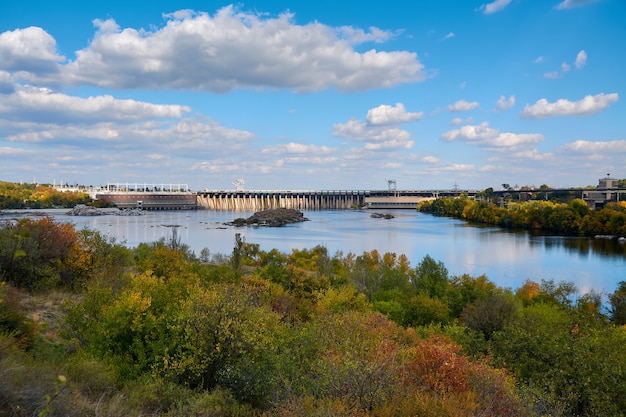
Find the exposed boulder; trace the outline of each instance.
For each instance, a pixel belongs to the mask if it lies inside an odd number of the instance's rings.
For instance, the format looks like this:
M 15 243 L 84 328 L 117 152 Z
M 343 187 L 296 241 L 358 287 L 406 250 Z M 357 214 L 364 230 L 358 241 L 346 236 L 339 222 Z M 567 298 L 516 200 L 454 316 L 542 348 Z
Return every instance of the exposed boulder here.
M 79 204 L 66 213 L 67 215 L 78 216 L 96 216 L 106 214 L 94 207 L 85 205 L 83 204 Z
M 139 208 L 124 208 L 126 209 L 121 209 L 114 212 L 112 213 L 118 216 L 137 216 L 144 215 L 145 211 Z

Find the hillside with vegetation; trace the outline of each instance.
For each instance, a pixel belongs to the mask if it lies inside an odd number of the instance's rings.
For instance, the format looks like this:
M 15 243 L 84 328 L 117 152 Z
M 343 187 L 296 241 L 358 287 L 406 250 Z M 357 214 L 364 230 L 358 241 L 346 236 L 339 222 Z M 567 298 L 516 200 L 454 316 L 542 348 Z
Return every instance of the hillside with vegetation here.
M 91 204 L 91 199 L 88 194 L 84 193 L 66 192 L 60 192 L 50 185 L 40 184 L 22 184 L 0 181 L 0 210 L 11 209 L 35 209 L 58 208 L 71 208 L 78 204 Z
M 418 211 L 439 215 L 452 217 L 465 220 L 477 224 L 491 225 L 509 229 L 517 229 L 538 230 L 563 235 L 582 236 L 611 235 L 617 237 L 626 237 L 626 201 L 609 203 L 603 208 L 591 210 L 582 199 L 574 199 L 566 203 L 538 200 L 519 202 L 508 202 L 504 208 L 487 200 L 474 200 L 462 196 L 458 198 L 447 197 L 420 203 L 418 207 Z
M 0 229 L 0 380 L 0 416 L 401 416 L 623 416 L 626 409 L 626 349 L 626 282 L 621 282 L 605 306 L 599 293 L 579 294 L 573 284 L 530 280 L 517 290 L 498 287 L 485 276 L 449 276 L 446 266 L 427 256 L 413 267 L 404 255 L 374 252 L 329 255 L 323 246 L 283 253 L 273 250 L 266 252 L 237 235 L 231 255 L 212 255 L 207 248 L 196 255 L 173 233 L 168 239 L 130 249 L 99 233 L 44 218 L 7 221 Z

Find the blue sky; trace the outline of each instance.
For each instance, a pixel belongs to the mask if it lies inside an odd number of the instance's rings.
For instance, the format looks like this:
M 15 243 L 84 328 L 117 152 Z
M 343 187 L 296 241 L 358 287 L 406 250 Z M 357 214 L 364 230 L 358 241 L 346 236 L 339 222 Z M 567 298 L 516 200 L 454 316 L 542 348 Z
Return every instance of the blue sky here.
M 108 182 L 187 183 L 192 190 L 232 189 L 239 178 L 252 190 L 301 190 L 386 189 L 388 180 L 395 180 L 398 189 L 501 188 L 501 184 L 562 187 L 594 185 L 607 174 L 626 179 L 626 2 L 622 0 L 372 1 L 254 1 L 238 3 L 215 1 L 42 1 L 0 2 L 0 181 L 101 185 Z

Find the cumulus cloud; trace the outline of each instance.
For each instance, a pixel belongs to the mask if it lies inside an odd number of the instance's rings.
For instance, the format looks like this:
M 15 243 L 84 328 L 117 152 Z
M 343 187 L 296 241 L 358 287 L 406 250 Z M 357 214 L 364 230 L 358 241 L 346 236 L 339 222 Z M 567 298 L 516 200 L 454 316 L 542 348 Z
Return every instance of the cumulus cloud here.
M 422 159 L 423 162 L 431 164 L 439 163 L 441 161 L 440 159 L 433 156 L 424 156 Z
M 391 127 L 379 125 L 371 125 L 355 119 L 352 119 L 344 124 L 335 124 L 333 127 L 333 135 L 358 141 L 369 142 L 378 142 L 402 140 L 406 144 L 411 135 L 408 131 L 395 127 Z
M 508 99 L 504 96 L 500 96 L 496 104 L 496 110 L 504 110 L 513 107 L 515 104 L 515 96 L 511 95 Z
M 447 109 L 451 112 L 458 112 L 471 110 L 477 108 L 479 105 L 479 103 L 475 101 L 473 102 L 468 102 L 464 100 L 460 100 L 452 104 L 447 106 Z
M 383 141 L 377 142 L 369 142 L 365 144 L 364 148 L 367 150 L 397 149 L 411 149 L 414 145 L 414 141 L 404 139 L 400 134 L 397 138 L 388 139 Z
M 365 121 L 361 121 L 354 118 L 345 123 L 341 123 L 333 125 L 333 135 L 361 142 L 365 142 L 364 149 L 369 150 L 400 149 L 411 149 L 414 145 L 414 141 L 410 140 L 411 134 L 407 130 L 401 129 L 397 126 L 403 123 L 420 120 L 423 116 L 423 112 L 407 112 L 402 103 L 397 103 L 395 106 L 383 105 L 370 109 L 367 113 Z
M 565 74 L 571 71 L 571 66 L 568 62 L 563 62 L 560 67 L 560 71 L 554 71 L 543 74 L 545 78 L 556 79 Z M 581 49 L 576 56 L 574 64 L 577 70 L 581 69 L 585 66 L 587 59 L 587 55 L 585 51 Z
M 166 20 L 164 27 L 149 30 L 120 27 L 113 19 L 93 21 L 97 31 L 89 46 L 76 52 L 75 59 L 61 65 L 65 58 L 57 54 L 55 40 L 41 28 L 26 28 L 0 34 L 0 70 L 23 74 L 28 82 L 54 82 L 72 86 L 85 85 L 121 89 L 184 89 L 223 92 L 241 88 L 291 89 L 301 93 L 325 90 L 331 88 L 341 91 L 360 91 L 422 81 L 427 77 L 424 68 L 414 52 L 369 50 L 361 52 L 354 49 L 353 44 L 366 42 L 383 43 L 399 33 L 373 28 L 366 30 L 344 26 L 336 28 L 317 22 L 302 25 L 294 23 L 294 14 L 286 13 L 273 17 L 242 12 L 230 5 L 212 15 L 203 12 L 181 11 L 163 16 Z
M 0 70 L 24 73 L 26 77 L 33 76 L 30 74 L 38 74 L 41 76 L 57 71 L 57 64 L 61 62 L 65 61 L 65 57 L 58 55 L 56 45 L 55 39 L 42 29 L 38 27 L 29 27 L 24 29 L 18 29 L 11 31 L 0 33 Z
M 586 51 L 582 50 L 577 54 L 575 62 L 575 66 L 578 70 L 585 66 L 587 60 L 587 56 Z
M 577 141 L 570 143 L 558 148 L 559 151 L 568 152 L 583 153 L 587 154 L 606 153 L 612 154 L 619 153 L 626 153 L 626 140 L 602 141 L 593 141 L 577 140 Z
M 600 1 L 598 0 L 562 0 L 556 7 L 556 9 L 562 10 L 566 9 L 570 9 L 583 6 L 589 4 L 594 3 Z
M 116 150 L 132 150 L 144 152 L 147 148 L 153 151 L 160 150 L 164 153 L 195 157 L 205 154 L 214 154 L 217 148 L 221 152 L 240 151 L 244 143 L 253 139 L 254 135 L 245 131 L 227 128 L 208 118 L 202 119 L 183 119 L 171 123 L 150 121 L 131 124 L 120 124 L 113 122 L 108 122 L 79 125 L 64 125 L 48 123 L 32 124 L 15 134 L 6 136 L 8 142 L 35 143 L 45 147 L 50 147 L 59 145 L 95 149 L 102 148 L 101 154 L 112 152 L 114 145 Z
M 555 102 L 549 102 L 544 97 L 532 105 L 526 104 L 520 115 L 522 118 L 540 119 L 559 116 L 585 116 L 595 114 L 605 110 L 610 104 L 618 101 L 619 97 L 618 93 L 607 94 L 601 93 L 594 96 L 589 95 L 578 101 L 573 102 L 566 99 L 560 99 Z
M 508 6 L 510 4 L 511 0 L 495 0 L 493 2 L 481 5 L 480 10 L 485 14 L 491 14 L 502 10 Z
M 84 123 L 90 121 L 110 121 L 125 122 L 157 118 L 180 118 L 191 111 L 190 107 L 178 105 L 165 105 L 155 104 L 128 99 L 120 100 L 109 95 L 95 96 L 84 98 L 54 92 L 50 89 L 24 86 L 15 86 L 15 90 L 9 94 L 1 95 L 0 108 L 0 115 L 17 120 L 33 120 L 41 123 L 45 122 L 66 123 Z
M 264 148 L 261 152 L 264 154 L 274 154 L 276 155 L 289 154 L 321 155 L 333 153 L 336 149 L 325 146 L 309 145 L 297 143 L 293 143 L 283 144 L 277 145 Z
M 9 94 L 15 91 L 15 86 L 10 73 L 9 72 L 0 70 L 0 94 Z
M 423 112 L 407 112 L 403 104 L 398 102 L 395 106 L 385 105 L 381 105 L 368 111 L 366 117 L 367 124 L 376 125 L 383 125 L 403 123 L 407 122 L 420 120 L 423 116 Z
M 224 152 L 240 152 L 245 143 L 254 139 L 254 135 L 247 131 L 228 128 L 207 117 L 199 115 L 189 116 L 191 110 L 188 106 L 157 104 L 127 99 L 122 100 L 106 95 L 84 98 L 67 95 L 43 88 L 16 85 L 13 92 L 0 95 L 0 124 L 5 142 L 16 143 L 37 144 L 39 149 L 54 149 L 62 147 L 68 152 L 78 152 L 81 148 L 101 157 L 108 154 L 110 158 L 127 153 L 127 158 L 143 160 L 147 150 L 153 155 L 163 155 L 191 157 L 209 153 Z M 137 157 L 131 152 L 137 152 Z
M 445 141 L 450 142 L 461 141 L 476 145 L 490 150 L 499 151 L 504 151 L 519 150 L 530 145 L 534 145 L 544 140 L 542 134 L 520 134 L 505 132 L 501 132 L 497 129 L 491 128 L 487 122 L 484 122 L 479 125 L 467 125 L 460 128 L 444 132 L 440 137 Z

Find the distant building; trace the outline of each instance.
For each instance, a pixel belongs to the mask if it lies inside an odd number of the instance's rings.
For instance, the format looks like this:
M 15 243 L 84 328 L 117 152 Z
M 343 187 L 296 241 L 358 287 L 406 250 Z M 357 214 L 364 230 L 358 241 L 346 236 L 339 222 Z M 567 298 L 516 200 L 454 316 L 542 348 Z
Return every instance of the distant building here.
M 607 174 L 607 177 L 599 180 L 599 185 L 594 189 L 583 191 L 582 199 L 584 200 L 591 209 L 603 208 L 608 202 L 615 202 L 619 200 L 618 184 L 618 180 L 614 178 L 610 178 Z

